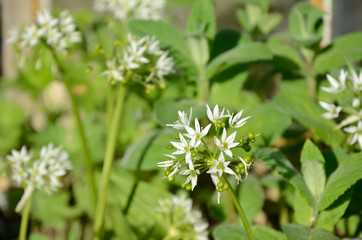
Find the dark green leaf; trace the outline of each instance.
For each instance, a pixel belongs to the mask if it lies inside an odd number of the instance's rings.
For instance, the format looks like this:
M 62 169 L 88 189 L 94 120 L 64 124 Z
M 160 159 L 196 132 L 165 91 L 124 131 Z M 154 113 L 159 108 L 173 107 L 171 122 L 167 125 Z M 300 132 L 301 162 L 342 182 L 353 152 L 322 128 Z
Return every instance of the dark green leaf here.
M 340 68 L 347 65 L 347 60 L 358 61 L 362 59 L 362 44 L 361 46 L 362 38 L 362 33 L 350 33 L 352 34 L 345 35 L 335 39 L 330 46 L 329 46 L 320 54 L 316 57 L 314 65 L 314 72 L 317 74 L 322 74 L 327 72 L 331 70 L 331 69 Z
M 215 74 L 232 66 L 236 64 L 247 63 L 263 60 L 267 60 L 272 58 L 272 54 L 270 50 L 264 44 L 260 43 L 245 43 L 234 48 L 220 55 L 211 61 L 208 65 L 206 69 L 206 75 L 207 79 L 211 79 Z
M 242 202 L 244 211 L 247 218 L 249 222 L 253 222 L 256 216 L 262 208 L 264 204 L 264 193 L 259 179 L 253 175 L 249 175 L 248 179 L 240 185 L 240 188 L 238 194 L 239 201 Z
M 215 228 L 214 229 L 212 233 L 213 236 L 215 240 L 247 240 L 249 239 L 246 234 L 245 231 L 240 228 L 236 226 L 226 225 L 220 225 Z
M 362 153 L 352 155 L 350 159 L 343 161 L 337 169 L 332 173 L 327 182 L 326 187 L 317 206 L 318 210 L 321 210 L 325 209 L 333 203 L 340 196 L 354 184 L 359 180 L 362 179 Z
M 279 150 L 271 148 L 264 148 L 256 151 L 255 156 L 266 163 L 270 167 L 281 175 L 293 185 L 296 190 L 300 192 L 302 196 L 306 199 L 311 206 L 315 205 L 314 204 L 314 199 L 305 182 L 301 175 L 298 173 L 290 162 Z
M 255 237 L 256 237 L 261 240 L 286 240 L 286 238 L 284 234 L 278 231 L 271 228 L 264 227 L 260 226 L 256 226 L 252 227 Z
M 287 236 L 287 240 L 339 240 L 339 238 L 334 236 L 327 232 L 322 230 L 316 229 L 312 229 L 308 227 L 291 224 L 286 224 L 284 225 L 283 226 L 283 230 L 286 236 Z

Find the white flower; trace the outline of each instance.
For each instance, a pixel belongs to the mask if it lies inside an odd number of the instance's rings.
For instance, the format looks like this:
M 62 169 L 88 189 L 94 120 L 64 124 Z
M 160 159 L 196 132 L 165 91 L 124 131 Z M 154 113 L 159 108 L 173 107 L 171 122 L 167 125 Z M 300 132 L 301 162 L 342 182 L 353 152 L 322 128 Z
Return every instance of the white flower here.
M 109 69 L 102 73 L 102 75 L 105 75 L 110 83 L 114 83 L 116 81 L 120 82 L 124 81 L 124 78 L 122 73 L 116 65 L 116 59 L 111 60 L 113 61 L 107 61 L 107 68 Z
M 223 153 L 221 152 L 218 158 L 218 160 L 214 159 L 213 158 L 214 165 L 206 172 L 212 174 L 212 173 L 216 173 L 218 177 L 221 177 L 223 173 L 223 172 L 227 173 L 231 175 L 235 175 L 234 171 L 230 168 L 228 166 L 230 162 L 231 161 L 225 162 L 225 159 Z
M 188 117 L 186 113 L 187 112 L 182 111 L 178 111 L 179 119 L 177 120 L 172 124 L 166 124 L 166 126 L 172 127 L 172 128 L 180 130 L 185 129 L 185 127 L 190 125 L 192 114 L 192 108 L 191 106 L 190 112 L 190 116 Z
M 156 63 L 155 67 L 156 71 L 156 75 L 161 79 L 166 75 L 173 73 L 173 67 L 174 67 L 172 58 L 168 57 L 168 52 L 164 52 L 159 58 Z
M 227 137 L 227 133 L 225 127 L 223 130 L 222 136 L 220 141 L 215 135 L 214 138 L 215 144 L 219 147 L 220 151 L 224 152 L 224 153 L 230 157 L 234 156 L 233 155 L 230 149 L 235 147 L 240 143 L 235 143 L 233 142 L 236 136 L 236 132 L 232 133 L 231 135 Z
M 362 89 L 362 72 L 361 70 L 359 75 L 356 75 L 358 74 L 354 71 L 352 71 L 352 73 L 353 85 L 356 90 L 361 91 Z
M 185 185 L 191 181 L 191 189 L 192 191 L 197 184 L 197 178 L 200 173 L 200 171 L 199 170 L 189 169 L 185 169 L 187 170 L 183 170 L 179 173 L 182 175 L 188 175 L 188 176 L 184 184 L 185 184 Z
M 327 112 L 322 114 L 323 117 L 327 119 L 333 119 L 338 117 L 340 112 L 342 109 L 342 107 L 340 106 L 336 106 L 333 104 L 329 104 L 325 102 L 321 101 L 319 101 L 319 103 Z
M 337 93 L 341 92 L 345 90 L 346 83 L 346 79 L 348 75 L 347 72 L 346 72 L 342 69 L 339 76 L 339 81 L 338 81 L 328 74 L 327 73 L 327 78 L 329 82 L 332 85 L 328 88 L 326 87 L 322 87 L 322 91 L 323 90 L 326 92 L 333 93 Z
M 137 63 L 134 56 L 130 55 L 126 52 L 123 56 L 123 58 L 120 65 L 119 70 L 123 71 L 124 70 L 131 70 L 140 68 L 140 64 Z
M 62 36 L 62 35 L 58 30 L 57 28 L 52 28 L 47 31 L 46 40 L 47 38 L 47 44 L 52 46 L 56 46 L 61 38 Z
M 352 126 L 345 128 L 344 127 L 344 131 L 348 133 L 353 134 L 353 136 L 350 144 L 352 145 L 356 143 L 358 141 L 359 144 L 362 149 L 362 121 L 359 121 L 357 127 L 356 126 Z
M 20 39 L 20 33 L 18 28 L 16 27 L 14 27 L 9 30 L 9 36 L 6 42 L 6 43 L 13 44 L 17 43 Z
M 11 151 L 11 154 L 13 155 L 7 155 L 6 158 L 9 161 L 11 165 L 20 165 L 25 164 L 31 160 L 32 156 L 28 151 L 26 147 L 27 146 L 23 146 L 20 151 L 14 150 Z
M 229 118 L 229 126 L 233 128 L 239 128 L 243 126 L 246 122 L 246 120 L 250 118 L 251 116 L 246 117 L 242 119 L 240 119 L 243 112 L 243 110 L 242 110 L 234 116 L 231 115 Z
M 197 143 L 194 145 L 199 145 L 202 138 L 207 135 L 208 132 L 211 126 L 211 124 L 208 125 L 204 128 L 200 128 L 200 126 L 199 122 L 197 118 L 195 118 L 195 129 L 192 128 L 188 126 L 185 126 L 185 130 L 189 133 L 184 135 L 190 138 L 191 139 L 195 139 L 193 140 Z
M 41 30 L 37 28 L 35 24 L 33 24 L 30 26 L 25 28 L 24 31 L 24 32 L 21 37 L 22 37 L 22 39 L 21 46 L 25 47 L 26 46 L 33 47 L 39 43 L 40 39 L 44 34 L 44 31 Z
M 352 102 L 352 106 L 355 108 L 358 108 L 360 106 L 360 102 L 359 98 L 354 98 Z
M 212 112 L 210 108 L 206 103 L 207 111 L 207 115 L 210 121 L 214 123 L 219 119 L 226 117 L 229 117 L 229 115 L 224 115 L 225 108 L 224 108 L 221 110 L 219 110 L 219 106 L 217 105 L 214 107 L 213 112 Z
M 54 18 L 53 17 L 50 13 L 49 11 L 45 10 L 42 12 L 38 12 L 37 17 L 37 23 L 39 24 L 40 28 L 46 30 L 44 31 L 48 31 L 57 25 L 58 21 L 58 19 Z
M 193 169 L 193 164 L 191 158 L 191 151 L 193 148 L 197 148 L 200 143 L 198 145 L 195 141 L 195 139 L 191 139 L 190 141 L 186 141 L 186 139 L 181 135 L 183 134 L 179 133 L 179 137 L 181 141 L 182 142 L 172 142 L 171 140 L 171 144 L 178 150 L 174 152 L 171 154 L 177 155 L 182 154 L 186 154 L 186 155 L 185 159 L 187 164 L 189 164 L 189 168 L 192 169 Z

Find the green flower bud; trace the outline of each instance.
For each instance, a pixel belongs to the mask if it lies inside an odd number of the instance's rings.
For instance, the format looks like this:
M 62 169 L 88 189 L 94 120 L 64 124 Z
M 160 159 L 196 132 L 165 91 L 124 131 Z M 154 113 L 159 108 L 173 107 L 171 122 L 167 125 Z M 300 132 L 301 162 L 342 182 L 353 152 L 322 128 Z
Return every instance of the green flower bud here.
M 248 134 L 248 139 L 251 140 L 255 138 L 255 135 L 251 130 Z
M 224 189 L 222 187 L 218 187 L 217 190 L 219 192 L 223 192 Z
M 193 188 L 192 187 L 191 184 L 186 184 L 185 187 L 186 190 L 189 191 Z
M 173 182 L 175 179 L 175 175 L 171 175 L 173 176 L 168 176 L 168 178 L 167 178 L 169 182 Z
M 250 163 L 252 158 L 250 157 L 252 156 L 247 155 L 249 156 L 245 156 L 243 159 L 248 165 Z
M 223 182 L 219 182 L 217 185 L 218 188 L 223 188 L 224 184 Z

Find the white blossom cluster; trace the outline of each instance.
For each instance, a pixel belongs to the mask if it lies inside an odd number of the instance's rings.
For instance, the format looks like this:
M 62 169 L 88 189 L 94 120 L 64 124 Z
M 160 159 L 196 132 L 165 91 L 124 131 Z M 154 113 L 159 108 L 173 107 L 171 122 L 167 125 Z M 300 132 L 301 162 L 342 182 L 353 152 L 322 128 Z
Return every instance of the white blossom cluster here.
M 39 189 L 49 193 L 56 191 L 62 186 L 61 177 L 65 175 L 69 169 L 73 169 L 67 152 L 63 151 L 61 147 L 54 148 L 53 144 L 51 142 L 48 146 L 43 146 L 40 152 L 39 157 L 34 159 L 31 153 L 30 154 L 24 145 L 20 151 L 14 150 L 11 151 L 11 155 L 6 156 L 11 168 L 11 177 L 16 183 L 23 186 L 25 190 L 24 194 L 17 207 L 16 206 L 16 211 L 20 211 L 34 190 Z
M 209 224 L 203 219 L 200 211 L 196 209 L 192 209 L 192 200 L 187 198 L 184 194 L 179 196 L 175 195 L 170 199 L 160 200 L 158 209 L 157 209 L 165 223 L 168 230 L 167 239 L 178 239 L 207 240 L 208 233 L 207 229 Z
M 165 4 L 165 0 L 94 0 L 94 9 L 99 12 L 107 12 L 113 15 L 115 19 L 121 20 L 122 21 L 132 19 L 156 20 L 161 18 L 162 14 Z
M 232 150 L 237 147 L 241 147 L 248 151 L 250 150 L 249 142 L 254 142 L 255 138 L 254 133 L 250 132 L 246 138 L 241 137 L 239 141 L 235 140 L 237 132 L 236 130 L 242 127 L 251 116 L 242 118 L 243 110 L 236 114 L 231 113 L 224 108 L 221 110 L 217 104 L 212 111 L 207 104 L 207 115 L 211 123 L 201 128 L 200 121 L 196 118 L 192 122 L 192 108 L 189 115 L 182 111 L 178 111 L 179 119 L 172 124 L 166 124 L 168 126 L 181 131 L 178 136 L 179 142 L 170 142 L 175 151 L 171 154 L 164 154 L 169 159 L 158 163 L 158 166 L 166 169 L 165 174 L 169 181 L 173 181 L 176 175 L 178 174 L 187 176 L 184 186 L 189 190 L 193 190 L 197 184 L 198 177 L 201 173 L 205 172 L 209 174 L 218 192 L 218 200 L 222 191 L 228 189 L 229 185 L 223 180 L 222 176 L 226 174 L 233 175 L 238 181 L 242 180 L 242 176 L 247 176 L 254 160 L 249 156 L 243 158 L 234 154 Z
M 67 54 L 70 45 L 72 44 L 81 42 L 81 36 L 80 32 L 76 30 L 76 26 L 73 18 L 68 11 L 62 11 L 57 19 L 54 17 L 46 10 L 38 13 L 37 16 L 36 22 L 29 26 L 19 29 L 15 28 L 10 31 L 10 36 L 7 42 L 9 43 L 16 44 L 20 49 L 28 47 L 32 48 L 43 42 L 49 46 L 65 54 Z
M 362 150 L 362 103 L 361 105 L 362 97 L 361 93 L 362 87 L 362 70 L 359 75 L 355 71 L 347 72 L 342 69 L 338 79 L 336 79 L 331 76 L 327 74 L 327 79 L 330 84 L 330 87 L 322 87 L 322 90 L 329 93 L 334 94 L 334 102 L 330 103 L 319 101 L 319 103 L 323 109 L 327 110 L 322 116 L 327 119 L 336 119 L 341 120 L 337 126 L 337 130 L 342 128 L 346 133 L 352 134 L 349 141 L 351 145 L 354 145 L 357 141 Z M 343 119 L 340 118 L 343 116 Z
M 122 56 L 117 56 L 112 60 L 107 62 L 107 70 L 103 73 L 111 84 L 115 84 L 117 82 L 126 82 L 130 80 L 141 83 L 147 87 L 157 85 L 163 88 L 165 85 L 164 76 L 173 73 L 173 62 L 172 58 L 168 57 L 168 52 L 160 49 L 159 43 L 160 42 L 153 37 L 147 36 L 142 38 L 138 38 L 130 34 L 127 36 L 127 44 L 124 49 Z

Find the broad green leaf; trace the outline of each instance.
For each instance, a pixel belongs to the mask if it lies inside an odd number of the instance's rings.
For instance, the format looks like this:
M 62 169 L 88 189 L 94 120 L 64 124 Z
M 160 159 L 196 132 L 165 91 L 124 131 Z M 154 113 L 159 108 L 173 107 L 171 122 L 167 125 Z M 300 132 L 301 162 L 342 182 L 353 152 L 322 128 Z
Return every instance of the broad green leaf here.
M 289 29 L 293 39 L 297 43 L 308 47 L 316 44 L 320 41 L 322 36 L 323 24 L 321 24 L 323 16 L 323 12 L 306 2 L 302 2 L 293 6 L 289 18 Z
M 271 228 L 264 227 L 260 226 L 253 226 L 252 228 L 254 236 L 257 238 L 261 240 L 286 240 L 286 238 L 284 234 L 278 231 Z
M 17 147 L 22 133 L 22 127 L 26 120 L 24 111 L 21 107 L 14 103 L 4 100 L 0 95 L 0 115 L 1 113 L 0 122 L 0 137 L 3 141 L 0 141 L 0 152 L 9 152 L 13 148 Z
M 258 26 L 259 28 L 263 33 L 265 35 L 269 34 L 281 21 L 282 19 L 282 15 L 278 13 L 268 13 L 270 14 L 266 14 L 261 17 L 258 23 Z
M 199 34 L 203 32 L 205 32 L 206 35 L 208 39 L 213 39 L 216 32 L 216 25 L 215 12 L 213 4 L 211 0 L 198 0 L 200 1 L 196 1 L 192 8 L 188 19 L 187 26 L 187 31 L 190 33 L 195 34 Z
M 287 237 L 287 240 L 339 240 L 339 238 L 334 236 L 327 232 L 322 230 L 316 229 L 312 229 L 308 227 L 298 225 L 290 224 L 286 224 L 282 226 L 283 230 L 283 231 Z
M 166 230 L 165 225 L 159 218 L 158 213 L 156 209 L 159 205 L 158 201 L 161 199 L 169 198 L 170 194 L 167 189 L 167 181 L 155 182 L 147 182 L 140 181 L 136 182 L 134 176 L 117 166 L 112 169 L 108 194 L 109 194 L 108 200 L 110 205 L 115 206 L 119 206 L 124 210 L 129 200 L 129 209 L 126 218 L 132 229 L 137 229 L 133 232 L 137 235 L 138 239 L 161 239 Z
M 274 35 L 268 39 L 267 44 L 269 48 L 272 52 L 274 56 L 273 60 L 273 64 L 282 69 L 285 71 L 291 72 L 295 71 L 299 71 L 303 72 L 305 69 L 305 65 L 300 55 L 297 51 L 297 50 L 290 46 L 285 44 L 286 38 L 282 35 L 278 35 L 274 36 Z
M 351 198 L 351 190 L 349 190 L 346 192 L 341 196 L 331 205 L 330 206 L 319 213 L 318 220 L 316 224 L 316 227 L 327 231 L 333 231 L 334 227 L 334 226 L 341 218 L 344 214 L 350 202 Z
M 187 44 L 184 37 L 181 32 L 169 24 L 164 22 L 158 21 L 134 20 L 129 23 L 129 27 L 133 33 L 143 36 L 148 35 L 154 36 L 160 41 L 162 46 L 170 48 L 170 54 L 175 58 L 175 62 L 179 68 L 189 73 L 190 76 L 197 76 L 197 68 L 195 63 L 191 57 L 188 48 Z
M 163 127 L 174 122 L 179 119 L 178 111 L 182 111 L 186 112 L 189 117 L 190 115 L 190 110 L 192 107 L 192 118 L 206 116 L 206 109 L 205 105 L 201 105 L 194 101 L 190 99 L 181 99 L 173 97 L 164 98 L 159 100 L 156 104 L 154 111 L 157 123 Z
M 311 129 L 319 138 L 332 147 L 336 147 L 341 145 L 344 140 L 344 134 L 339 130 L 334 130 L 335 124 L 333 121 L 325 119 L 321 116 L 324 112 L 322 108 L 315 102 L 311 100 L 308 96 L 303 93 L 303 90 L 298 89 L 289 87 L 285 84 L 284 92 L 277 96 L 273 101 L 287 114 L 289 114 L 303 125 Z
M 326 178 L 324 167 L 325 160 L 324 160 L 323 156 L 317 147 L 308 139 L 305 143 L 302 150 L 301 157 L 302 172 L 304 180 L 309 188 L 315 199 L 317 203 L 321 195 L 324 190 Z
M 238 46 L 228 51 L 221 54 L 212 60 L 208 65 L 206 69 L 206 78 L 211 79 L 215 74 L 232 66 L 236 64 L 247 63 L 263 60 L 268 60 L 272 58 L 272 54 L 270 50 L 264 44 L 255 42 L 256 43 L 246 43 Z
M 107 207 L 106 212 L 105 226 L 104 228 L 109 230 L 110 231 L 114 232 L 115 235 L 120 239 L 136 240 L 132 234 L 132 231 L 123 213 L 122 214 L 122 209 L 120 205 L 113 205 Z
M 300 192 L 302 196 L 306 199 L 311 206 L 315 205 L 314 204 L 314 199 L 304 180 L 300 174 L 296 170 L 290 162 L 279 150 L 271 148 L 264 148 L 256 151 L 255 156 L 266 163 L 271 168 L 276 171 L 292 184 L 296 190 Z
M 212 232 L 212 236 L 213 236 L 215 240 L 237 240 L 235 239 L 242 240 L 247 240 L 249 239 L 247 236 L 246 232 L 239 227 L 225 224 L 215 227 L 214 230 Z
M 70 197 L 68 193 L 62 192 L 57 192 L 49 195 L 40 191 L 35 191 L 32 201 L 32 207 L 31 209 L 32 217 L 41 221 L 44 226 L 52 227 L 60 230 L 66 228 L 66 223 L 63 219 L 70 218 L 75 216 L 80 213 L 76 208 L 69 206 L 69 201 Z
M 262 208 L 264 204 L 264 193 L 259 179 L 253 175 L 249 175 L 248 179 L 240 185 L 240 188 L 238 192 L 238 197 L 243 206 L 244 211 L 247 218 L 249 222 L 253 222 L 253 221 Z
M 316 57 L 314 65 L 314 70 L 315 74 L 322 74 L 327 72 L 333 69 L 340 68 L 347 65 L 347 59 L 354 61 L 360 61 L 362 58 L 362 44 L 361 46 L 362 38 L 362 33 L 358 32 L 359 33 L 353 33 L 341 36 L 335 39 L 331 44 L 331 45 L 326 48 Z
M 275 142 L 284 132 L 291 124 L 291 117 L 287 114 L 282 111 L 272 102 L 260 106 L 260 107 L 250 114 L 251 117 L 246 124 L 247 128 L 241 129 L 240 133 L 245 137 L 248 131 L 252 131 L 257 134 L 261 134 L 256 138 L 256 142 L 251 145 L 262 147 L 270 146 L 275 143 Z M 264 120 L 268 119 L 268 124 L 261 124 L 259 123 L 266 121 Z
M 352 155 L 350 159 L 343 161 L 340 165 L 331 175 L 327 181 L 326 187 L 317 206 L 317 210 L 323 210 L 330 206 L 340 196 L 354 184 L 359 180 L 362 179 L 362 153 Z
M 305 198 L 301 196 L 301 194 L 297 191 L 295 191 L 294 194 L 293 205 L 294 215 L 293 215 L 295 222 L 296 223 L 300 225 L 310 226 L 314 219 L 313 212 L 314 212 L 314 208 L 309 204 Z
M 163 130 L 154 130 L 154 131 L 141 138 L 139 141 L 137 141 L 128 148 L 122 160 L 122 165 L 126 168 L 132 170 L 154 170 L 159 169 L 156 164 L 161 161 L 165 158 L 163 154 L 168 152 L 167 151 L 166 147 L 169 143 L 176 135 L 173 131 Z
M 324 157 L 325 160 L 326 158 L 328 162 L 326 163 L 329 163 L 325 165 L 326 175 L 328 177 L 333 173 L 342 162 L 348 159 L 349 159 L 350 156 L 341 148 L 335 148 L 335 149 L 324 151 L 322 153 Z

